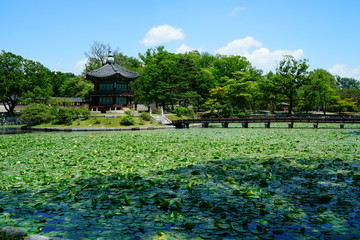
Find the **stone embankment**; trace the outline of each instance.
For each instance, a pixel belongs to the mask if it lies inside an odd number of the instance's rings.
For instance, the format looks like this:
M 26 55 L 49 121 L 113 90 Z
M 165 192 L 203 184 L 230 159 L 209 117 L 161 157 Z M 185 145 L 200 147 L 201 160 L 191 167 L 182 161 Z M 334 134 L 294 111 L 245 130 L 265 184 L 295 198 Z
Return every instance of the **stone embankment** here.
M 152 127 L 127 127 L 115 128 L 117 127 L 109 128 L 102 127 L 98 128 L 64 128 L 40 127 L 23 127 L 23 129 L 27 130 L 46 131 L 50 132 L 51 131 L 56 131 L 73 132 L 77 131 L 81 132 L 94 131 L 125 131 L 148 130 L 165 129 L 169 129 L 176 128 L 173 126 L 156 126 Z
M 7 227 L 3 227 L 5 228 L 0 229 L 0 240 L 70 240 L 72 239 L 57 238 L 41 236 L 42 235 L 29 235 L 24 231 L 19 229 Z

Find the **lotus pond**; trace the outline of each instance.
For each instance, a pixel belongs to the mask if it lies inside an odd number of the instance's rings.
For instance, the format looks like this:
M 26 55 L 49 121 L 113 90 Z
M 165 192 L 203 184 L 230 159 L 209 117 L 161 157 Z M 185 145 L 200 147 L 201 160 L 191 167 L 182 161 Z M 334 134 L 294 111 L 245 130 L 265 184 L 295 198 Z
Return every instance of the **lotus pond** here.
M 210 128 L 206 129 L 192 129 L 91 133 L 37 133 L 14 135 L 0 135 L 0 225 L 23 229 L 31 234 L 77 239 L 353 239 L 360 236 L 360 131 L 356 129 L 274 129 Z

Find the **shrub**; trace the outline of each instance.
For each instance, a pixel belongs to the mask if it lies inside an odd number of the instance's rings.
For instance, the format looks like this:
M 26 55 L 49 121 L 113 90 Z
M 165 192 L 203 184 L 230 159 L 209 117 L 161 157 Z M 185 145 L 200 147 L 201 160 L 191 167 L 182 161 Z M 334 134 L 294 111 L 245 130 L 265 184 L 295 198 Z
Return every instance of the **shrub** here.
M 97 118 L 94 118 L 94 124 L 100 124 L 101 122 L 101 120 Z
M 90 114 L 90 110 L 88 108 L 84 107 L 78 107 L 80 108 L 76 108 L 76 114 L 79 116 L 81 116 L 85 118 L 89 118 Z
M 179 106 L 176 106 L 173 111 L 174 114 L 179 117 L 184 116 L 193 117 L 195 113 L 194 113 L 193 109 Z
M 131 116 L 132 116 L 132 111 L 131 110 L 127 110 L 123 112 L 126 114 L 124 115 Z
M 47 105 L 43 104 L 32 104 L 27 107 L 21 111 L 21 119 L 24 121 L 29 122 L 34 125 L 44 123 L 51 122 L 49 121 L 53 120 L 53 116 L 51 112 L 51 108 Z
M 60 124 L 67 124 L 67 125 L 71 124 L 73 120 L 77 117 L 77 113 L 76 109 L 72 108 L 68 108 L 62 107 L 58 109 L 57 114 L 55 117 L 55 123 Z
M 149 113 L 145 112 L 142 112 L 140 116 L 142 120 L 146 121 L 150 121 L 151 117 Z
M 161 113 L 161 109 L 158 107 L 152 109 L 152 114 L 160 114 Z
M 130 115 L 127 115 L 120 118 L 120 125 L 128 126 L 136 124 L 135 123 L 135 118 Z

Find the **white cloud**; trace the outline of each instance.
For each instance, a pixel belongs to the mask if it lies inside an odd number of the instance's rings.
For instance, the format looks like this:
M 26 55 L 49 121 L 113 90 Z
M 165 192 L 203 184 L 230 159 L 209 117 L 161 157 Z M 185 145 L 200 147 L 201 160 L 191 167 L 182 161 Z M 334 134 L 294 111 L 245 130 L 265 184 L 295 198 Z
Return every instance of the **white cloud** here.
M 217 50 L 214 52 L 223 55 L 239 55 L 244 56 L 256 67 L 265 71 L 274 70 L 278 64 L 283 58 L 284 55 L 292 55 L 295 59 L 299 59 L 303 57 L 304 53 L 303 49 L 293 50 L 281 50 L 271 51 L 267 48 L 257 48 L 255 47 L 261 47 L 263 44 L 252 37 L 248 36 L 246 38 L 240 39 L 235 40 L 229 43 L 224 47 Z M 252 47 L 257 49 L 251 51 Z
M 76 62 L 76 63 L 73 68 L 75 73 L 77 74 L 81 73 L 85 68 L 85 66 L 88 60 L 89 59 L 86 58 L 82 59 Z
M 338 75 L 342 77 L 346 77 L 353 78 L 359 80 L 360 80 L 360 66 L 358 67 L 350 67 L 344 64 L 336 64 L 328 70 L 331 74 L 336 75 Z
M 173 27 L 174 26 L 166 25 L 160 25 L 149 30 L 145 35 L 144 39 L 139 42 L 142 44 L 148 46 L 155 45 L 172 41 L 176 40 L 180 40 L 185 38 L 185 34 L 184 34 L 182 29 Z
M 246 53 L 247 51 L 253 47 L 259 47 L 263 44 L 252 37 L 248 36 L 246 38 L 240 39 L 235 40 L 227 44 L 226 46 L 215 51 L 215 53 L 225 55 L 242 55 Z
M 247 36 L 248 37 L 246 37 L 242 39 L 237 39 L 231 42 L 230 42 L 224 47 L 214 51 L 216 53 L 224 55 L 242 55 L 247 52 L 247 51 L 253 47 L 261 47 L 261 42 L 257 41 L 255 38 Z
M 183 44 L 178 48 L 176 49 L 176 53 L 184 53 L 192 51 L 194 49 L 192 49 L 188 46 L 184 44 Z
M 188 46 L 184 44 L 183 44 L 178 48 L 177 48 L 175 52 L 178 53 L 184 53 L 193 51 L 197 51 L 201 52 L 203 50 L 199 49 L 195 49 L 191 48 Z
M 299 59 L 303 57 L 304 53 L 305 52 L 301 49 L 291 51 L 287 50 L 278 50 L 271 52 L 269 49 L 265 48 L 262 48 L 255 50 L 252 52 L 245 53 L 244 56 L 256 67 L 265 71 L 265 72 L 271 70 L 275 69 L 279 63 L 283 58 L 284 55 L 290 55 L 294 57 L 295 59 Z
M 231 11 L 229 15 L 231 16 L 235 16 L 239 13 L 237 12 L 243 11 L 246 9 L 243 7 L 237 7 L 235 8 Z

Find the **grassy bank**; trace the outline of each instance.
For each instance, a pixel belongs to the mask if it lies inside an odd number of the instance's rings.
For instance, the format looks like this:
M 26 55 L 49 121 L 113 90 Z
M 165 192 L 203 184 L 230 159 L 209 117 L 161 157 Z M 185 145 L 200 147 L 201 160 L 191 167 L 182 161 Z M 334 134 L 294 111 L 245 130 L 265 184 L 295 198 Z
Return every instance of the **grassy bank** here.
M 350 239 L 360 234 L 359 210 L 360 204 L 359 131 L 355 129 L 317 129 L 212 128 L 129 132 L 87 133 L 43 133 L 0 136 L 1 181 L 0 190 L 0 225 L 21 228 L 32 233 L 76 239 L 299 239 Z
M 38 127 L 45 128 L 43 127 L 60 128 L 108 128 L 123 127 L 127 127 L 127 125 L 121 125 L 120 122 L 120 117 L 93 117 L 89 118 L 80 118 L 75 120 L 70 124 L 56 124 L 50 123 L 40 124 L 33 127 Z M 134 124 L 129 126 L 130 127 L 142 127 L 159 126 L 162 124 L 160 123 L 159 123 L 153 119 L 146 121 L 138 117 L 134 117 L 135 121 Z

